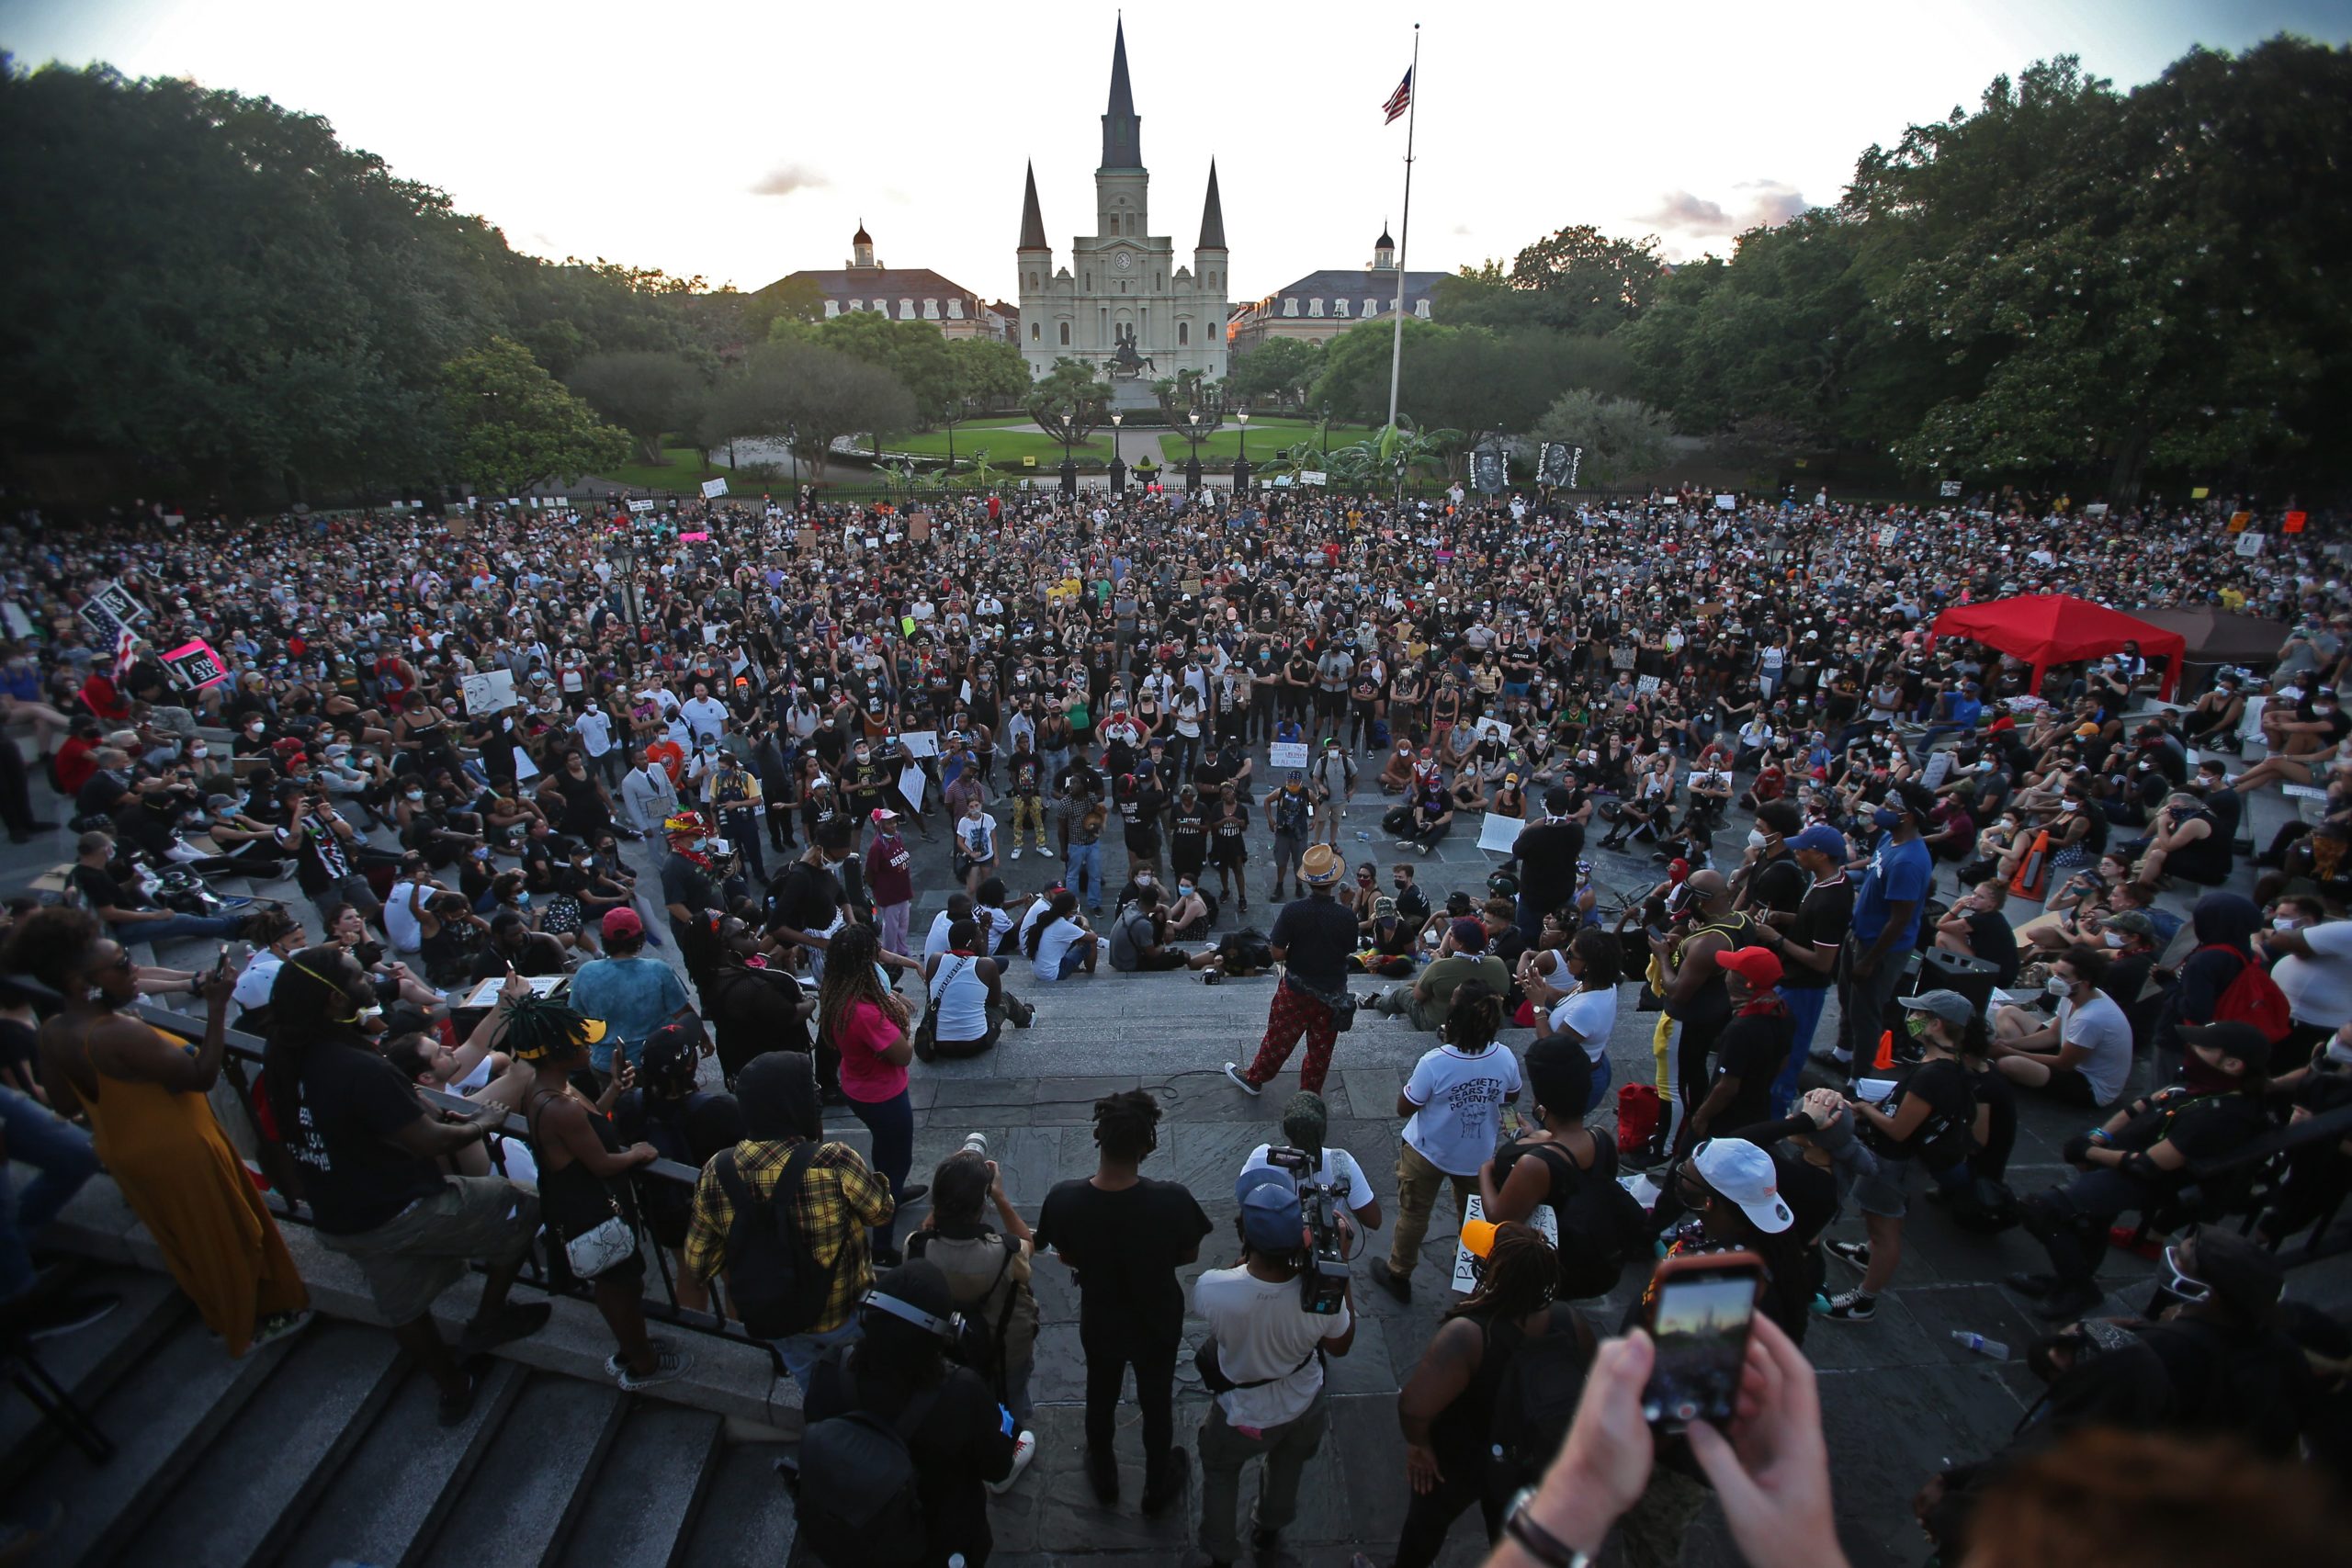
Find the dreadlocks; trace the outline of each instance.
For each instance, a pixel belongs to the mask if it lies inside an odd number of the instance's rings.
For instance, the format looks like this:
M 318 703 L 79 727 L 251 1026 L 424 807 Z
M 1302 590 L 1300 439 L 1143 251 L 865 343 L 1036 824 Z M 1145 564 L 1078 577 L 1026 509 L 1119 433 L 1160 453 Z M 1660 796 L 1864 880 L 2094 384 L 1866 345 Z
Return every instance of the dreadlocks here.
M 341 947 L 327 943 L 300 950 L 280 967 L 272 986 L 269 1001 L 270 1025 L 265 1046 L 266 1080 L 268 1098 L 282 1137 L 291 1139 L 300 1126 L 299 1081 L 311 1051 L 322 1044 L 345 1044 L 372 1051 L 373 1045 L 358 1027 L 358 1006 L 345 985 L 356 962 Z
M 878 943 L 872 928 L 852 923 L 830 939 L 819 998 L 819 1022 L 824 1038 L 838 1043 L 857 1002 L 868 1002 L 887 1013 L 886 992 L 876 972 Z
M 1139 1089 L 1115 1093 L 1097 1100 L 1093 1108 L 1095 1141 L 1104 1156 L 1118 1161 L 1138 1163 L 1157 1147 L 1157 1125 L 1163 1114 L 1157 1100 L 1147 1091 Z
M 592 1032 L 590 1021 L 574 1010 L 532 992 L 507 999 L 500 1003 L 505 1024 L 501 1046 L 517 1061 L 535 1063 L 555 1055 L 566 1055 L 587 1041 Z
M 1558 1288 L 1560 1265 L 1557 1254 L 1542 1234 L 1527 1224 L 1511 1221 L 1498 1226 L 1484 1263 L 1483 1276 L 1475 1292 L 1449 1310 L 1448 1318 L 1476 1313 L 1511 1321 L 1522 1319 L 1553 1301 Z

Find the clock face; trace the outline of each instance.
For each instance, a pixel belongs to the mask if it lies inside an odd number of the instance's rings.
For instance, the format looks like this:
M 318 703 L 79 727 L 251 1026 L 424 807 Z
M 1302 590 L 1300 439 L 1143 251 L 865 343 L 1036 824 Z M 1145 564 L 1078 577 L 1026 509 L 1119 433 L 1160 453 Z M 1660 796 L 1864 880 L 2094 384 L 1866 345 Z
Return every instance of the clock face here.
M 1121 271 L 1127 271 L 1132 267 L 1132 254 L 1123 251 L 1115 254 L 1113 259 L 1114 266 Z

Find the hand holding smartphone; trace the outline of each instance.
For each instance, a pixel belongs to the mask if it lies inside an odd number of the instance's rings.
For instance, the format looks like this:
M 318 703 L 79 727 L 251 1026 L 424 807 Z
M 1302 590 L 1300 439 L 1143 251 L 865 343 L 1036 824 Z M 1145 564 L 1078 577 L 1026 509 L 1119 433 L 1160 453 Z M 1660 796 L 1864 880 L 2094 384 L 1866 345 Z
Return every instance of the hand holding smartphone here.
M 1655 1344 L 1655 1360 L 1641 1399 L 1644 1417 L 1660 1433 L 1679 1433 L 1700 1420 L 1724 1427 L 1733 1416 L 1764 1271 L 1762 1260 L 1753 1252 L 1738 1250 L 1669 1258 L 1657 1264 L 1644 1323 Z

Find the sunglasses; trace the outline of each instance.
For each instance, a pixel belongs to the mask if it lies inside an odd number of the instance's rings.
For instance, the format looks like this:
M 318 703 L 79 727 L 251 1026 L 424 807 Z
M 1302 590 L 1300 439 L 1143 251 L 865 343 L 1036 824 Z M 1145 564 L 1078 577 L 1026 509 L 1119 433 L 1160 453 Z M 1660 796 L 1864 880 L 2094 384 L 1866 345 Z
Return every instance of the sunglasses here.
M 2162 1260 L 2168 1275 L 2162 1287 L 2165 1293 L 2184 1303 L 2198 1303 L 2210 1300 L 2213 1288 L 2208 1283 L 2185 1273 L 2179 1260 L 2177 1245 L 2164 1249 Z

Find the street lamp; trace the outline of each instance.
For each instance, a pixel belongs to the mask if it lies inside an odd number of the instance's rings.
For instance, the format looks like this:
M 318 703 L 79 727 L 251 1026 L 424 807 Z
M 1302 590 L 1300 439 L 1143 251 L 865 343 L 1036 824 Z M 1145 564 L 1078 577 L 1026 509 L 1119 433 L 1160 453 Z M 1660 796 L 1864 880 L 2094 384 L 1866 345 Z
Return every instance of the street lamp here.
M 1251 414 L 1246 407 L 1235 410 L 1235 417 L 1240 428 L 1239 454 L 1234 471 L 1235 490 L 1245 493 L 1250 490 L 1250 468 L 1247 457 L 1247 427 Z
M 1113 409 L 1108 415 L 1114 427 L 1114 446 L 1108 470 L 1110 491 L 1114 498 L 1123 497 L 1125 468 L 1119 449 L 1119 432 L 1124 417 L 1124 410 Z
M 1188 491 L 1197 491 L 1202 486 L 1202 474 L 1198 453 L 1199 445 L 1206 432 L 1202 412 L 1196 406 L 1190 412 L 1184 434 L 1191 444 L 1192 449 L 1186 467 L 1186 484 Z
M 625 534 L 616 538 L 607 552 L 607 558 L 612 566 L 620 592 L 623 606 L 630 621 L 635 646 L 640 652 L 643 648 L 639 594 L 637 583 L 638 558 L 633 539 Z

